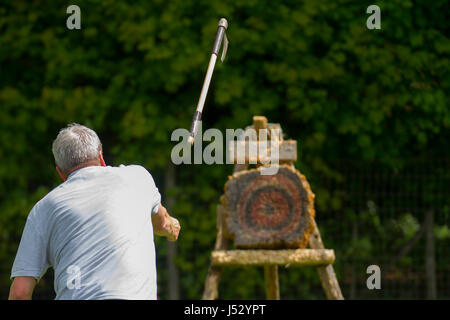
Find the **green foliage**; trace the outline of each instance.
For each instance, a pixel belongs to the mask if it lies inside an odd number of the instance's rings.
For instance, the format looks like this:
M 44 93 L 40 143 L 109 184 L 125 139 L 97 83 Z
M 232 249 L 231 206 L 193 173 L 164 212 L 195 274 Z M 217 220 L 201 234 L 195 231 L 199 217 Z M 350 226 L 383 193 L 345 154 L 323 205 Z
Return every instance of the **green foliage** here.
M 436 238 L 440 240 L 449 239 L 450 237 L 450 230 L 449 226 L 445 225 L 441 226 L 435 226 L 434 230 L 434 234 Z
M 420 227 L 420 226 L 417 220 L 413 215 L 409 214 L 406 214 L 401 216 L 397 223 L 396 223 L 398 227 L 402 232 L 403 235 L 407 238 L 413 237 L 416 232 L 417 232 Z
M 217 63 L 203 118 L 204 128 L 242 128 L 249 124 L 253 115 L 266 115 L 270 122 L 279 122 L 288 136 L 299 141 L 299 167 L 311 181 L 319 209 L 342 210 L 345 192 L 317 185 L 316 175 L 324 175 L 339 183 L 344 179 L 329 163 L 334 159 L 378 160 L 392 167 L 402 165 L 397 159 L 421 156 L 448 156 L 450 114 L 448 95 L 450 83 L 449 1 L 288 1 L 161 1 L 40 1 L 6 0 L 0 4 L 0 203 L 0 259 L 6 268 L 11 266 L 26 216 L 34 203 L 60 182 L 53 167 L 50 145 L 60 128 L 71 122 L 83 123 L 97 131 L 103 143 L 107 162 L 111 165 L 137 163 L 147 167 L 161 186 L 163 169 L 170 158 L 171 134 L 174 129 L 188 127 L 198 98 L 219 18 L 228 17 L 230 46 L 225 64 Z M 183 225 L 176 262 L 180 269 L 183 298 L 200 298 L 215 236 L 215 209 L 231 166 L 182 165 L 177 168 L 176 204 L 173 210 Z M 225 274 L 224 298 L 250 298 L 263 296 L 262 273 L 255 270 Z M 366 7 L 377 3 L 382 9 L 382 29 L 370 31 L 366 27 Z M 81 7 L 82 29 L 69 31 L 66 27 L 66 8 L 71 3 Z M 401 223 L 405 236 L 412 233 L 417 226 L 410 218 Z M 282 295 L 291 299 L 308 293 L 294 286 Z M 350 250 L 371 250 L 370 242 L 363 239 Z M 6 292 L 9 281 L 8 273 L 3 271 L 0 281 L 1 292 Z M 369 210 L 362 216 L 377 226 L 377 213 Z M 292 283 L 305 283 L 290 271 L 284 279 L 292 279 Z M 167 273 L 161 269 L 160 288 L 166 284 Z M 165 256 L 164 244 L 158 239 L 159 257 Z M 449 229 L 438 229 L 437 234 L 446 238 Z

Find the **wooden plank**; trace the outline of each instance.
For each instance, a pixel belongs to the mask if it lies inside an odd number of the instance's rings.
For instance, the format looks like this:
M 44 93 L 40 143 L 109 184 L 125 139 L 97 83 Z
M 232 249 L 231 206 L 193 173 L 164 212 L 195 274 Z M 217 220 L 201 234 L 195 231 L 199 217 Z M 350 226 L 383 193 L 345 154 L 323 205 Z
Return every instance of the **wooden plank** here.
M 321 266 L 317 268 L 321 283 L 326 295 L 327 299 L 332 300 L 342 300 L 344 299 L 332 265 L 330 264 L 327 266 Z M 314 231 L 310 236 L 309 243 L 311 248 L 316 250 L 323 249 L 324 247 L 320 234 L 319 230 L 315 221 L 314 222 Z
M 281 250 L 258 250 L 214 250 L 211 257 L 213 266 L 264 266 L 268 265 L 299 266 L 325 266 L 333 263 L 335 258 L 333 250 L 327 249 L 303 249 Z
M 258 138 L 259 136 L 259 130 L 263 129 L 267 129 L 268 120 L 267 119 L 265 116 L 254 116 L 253 119 L 253 127 L 256 131 Z
M 229 160 L 235 163 L 248 163 L 255 164 L 259 162 L 264 163 L 274 162 L 274 157 L 278 158 L 279 162 L 297 161 L 297 141 L 293 140 L 284 140 L 281 142 L 277 142 L 270 148 L 270 139 L 266 142 L 254 141 L 241 141 L 230 141 L 228 146 L 229 150 L 229 155 L 233 157 Z M 273 148 L 278 147 L 278 152 Z
M 278 273 L 278 266 L 265 266 L 264 269 L 265 282 L 266 290 L 266 296 L 267 300 L 280 300 L 279 284 Z
M 213 266 L 211 262 L 208 270 L 204 291 L 202 297 L 203 300 L 214 300 L 218 298 L 218 288 L 222 272 L 222 268 L 219 266 Z M 217 205 L 217 225 L 218 233 L 216 239 L 215 246 L 215 250 L 226 250 L 229 244 L 227 239 L 224 237 L 223 226 L 223 211 L 224 209 L 222 205 Z

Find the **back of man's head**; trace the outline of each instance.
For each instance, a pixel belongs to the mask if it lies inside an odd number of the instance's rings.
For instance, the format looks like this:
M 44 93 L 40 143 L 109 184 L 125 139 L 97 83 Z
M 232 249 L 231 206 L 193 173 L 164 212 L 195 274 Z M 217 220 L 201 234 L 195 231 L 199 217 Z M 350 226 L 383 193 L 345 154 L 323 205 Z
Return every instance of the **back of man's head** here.
M 65 175 L 69 174 L 71 170 L 91 161 L 99 159 L 99 152 L 102 151 L 102 146 L 99 138 L 94 131 L 82 125 L 76 123 L 72 123 L 65 128 L 61 129 L 52 146 L 52 150 L 56 164 Z

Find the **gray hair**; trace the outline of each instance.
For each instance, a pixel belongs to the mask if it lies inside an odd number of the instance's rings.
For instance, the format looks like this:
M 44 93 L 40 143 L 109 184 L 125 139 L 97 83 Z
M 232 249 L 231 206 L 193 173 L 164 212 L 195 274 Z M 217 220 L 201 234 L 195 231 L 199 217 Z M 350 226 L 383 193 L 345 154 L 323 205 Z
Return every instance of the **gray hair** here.
M 76 123 L 72 123 L 65 128 L 61 129 L 52 146 L 52 150 L 55 160 L 56 165 L 60 168 L 63 173 L 66 174 L 72 169 L 82 164 L 99 158 L 99 152 L 103 149 L 98 135 L 94 131 L 82 125 Z

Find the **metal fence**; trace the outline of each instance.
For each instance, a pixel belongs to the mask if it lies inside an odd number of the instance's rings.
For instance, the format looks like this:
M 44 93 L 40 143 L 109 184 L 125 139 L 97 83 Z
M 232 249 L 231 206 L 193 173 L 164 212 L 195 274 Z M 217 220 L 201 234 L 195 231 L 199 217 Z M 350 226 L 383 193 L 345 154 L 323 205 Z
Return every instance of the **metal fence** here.
M 323 186 L 327 192 L 338 192 L 336 199 L 343 202 L 338 205 L 339 209 L 317 209 L 317 220 L 326 246 L 335 249 L 337 259 L 335 267 L 344 296 L 349 299 L 450 299 L 450 160 L 417 160 L 404 162 L 400 169 L 390 169 L 379 164 L 348 161 L 340 161 L 334 166 L 340 178 L 318 178 L 319 185 Z M 369 290 L 365 282 L 370 275 L 366 272 L 369 265 L 378 265 L 381 270 L 381 290 Z

